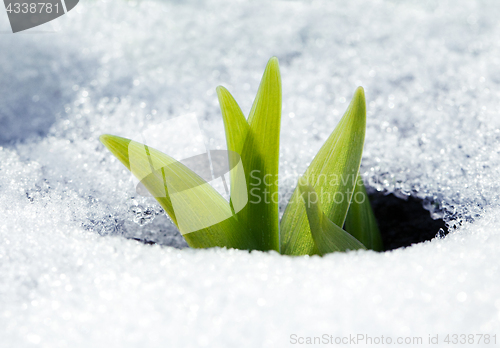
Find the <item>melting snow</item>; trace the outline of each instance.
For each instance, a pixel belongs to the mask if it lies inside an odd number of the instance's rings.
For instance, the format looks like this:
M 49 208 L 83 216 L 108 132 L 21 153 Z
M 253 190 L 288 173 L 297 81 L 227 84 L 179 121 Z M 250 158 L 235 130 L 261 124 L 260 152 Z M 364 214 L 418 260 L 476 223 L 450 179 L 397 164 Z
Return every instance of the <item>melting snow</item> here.
M 494 334 L 500 325 L 499 236 L 500 102 L 500 8 L 496 2 L 476 1 L 406 2 L 359 0 L 354 1 L 274 2 L 195 1 L 171 2 L 100 1 L 82 2 L 70 13 L 38 29 L 57 32 L 8 34 L 7 15 L 0 15 L 0 133 L 0 347 L 115 347 L 150 346 L 189 347 L 289 347 L 292 333 L 302 337 L 323 335 L 422 336 L 426 344 L 429 334 Z M 152 198 L 136 196 L 129 173 L 98 142 L 99 134 L 110 133 L 137 139 L 137 133 L 171 141 L 164 152 L 182 158 L 185 138 L 172 133 L 172 118 L 195 113 L 204 134 L 197 142 L 213 149 L 226 147 L 215 88 L 219 83 L 229 88 L 247 114 L 269 56 L 279 57 L 283 83 L 283 115 L 280 171 L 284 179 L 301 174 L 344 112 L 356 86 L 364 85 L 368 104 L 368 122 L 362 172 L 370 188 L 423 199 L 434 217 L 444 218 L 453 232 L 445 238 L 386 253 L 354 252 L 317 257 L 284 258 L 274 253 L 189 249 L 179 234 Z M 295 182 L 284 180 L 282 194 L 289 194 Z M 142 244 L 130 238 L 159 242 L 163 246 Z

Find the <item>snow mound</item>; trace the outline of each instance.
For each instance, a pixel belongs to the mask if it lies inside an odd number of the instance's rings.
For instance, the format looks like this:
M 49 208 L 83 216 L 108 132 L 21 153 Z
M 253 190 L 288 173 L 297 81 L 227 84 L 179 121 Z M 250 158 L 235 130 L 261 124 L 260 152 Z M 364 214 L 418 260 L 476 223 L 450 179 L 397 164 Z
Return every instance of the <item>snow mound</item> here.
M 422 336 L 425 344 L 429 335 L 493 333 L 500 323 L 498 265 L 499 231 L 500 113 L 499 4 L 478 1 L 406 2 L 356 0 L 300 2 L 157 2 L 111 1 L 80 2 L 69 14 L 38 28 L 49 33 L 0 34 L 0 209 L 3 219 L 0 230 L 0 347 L 60 347 L 159 346 L 278 347 L 291 345 L 290 334 L 303 337 L 323 335 Z M 366 144 L 361 171 L 369 188 L 401 196 L 419 196 L 435 218 L 443 218 L 454 232 L 445 238 L 386 253 L 354 252 L 317 257 L 288 258 L 276 254 L 219 249 L 190 250 L 184 241 L 153 199 L 136 195 L 129 173 L 97 142 L 100 134 L 109 133 L 141 140 L 143 134 L 164 142 L 162 150 L 179 159 L 191 150 L 173 130 L 174 117 L 195 113 L 205 139 L 196 143 L 212 149 L 226 148 L 215 86 L 222 84 L 232 92 L 247 115 L 267 59 L 274 55 L 279 57 L 283 83 L 283 110 L 281 152 L 282 195 L 288 196 L 296 183 L 291 179 L 302 173 L 342 115 L 357 85 L 364 86 L 368 105 Z M 8 30 L 7 17 L 0 14 L 0 30 Z M 138 243 L 130 238 L 159 242 L 163 246 Z

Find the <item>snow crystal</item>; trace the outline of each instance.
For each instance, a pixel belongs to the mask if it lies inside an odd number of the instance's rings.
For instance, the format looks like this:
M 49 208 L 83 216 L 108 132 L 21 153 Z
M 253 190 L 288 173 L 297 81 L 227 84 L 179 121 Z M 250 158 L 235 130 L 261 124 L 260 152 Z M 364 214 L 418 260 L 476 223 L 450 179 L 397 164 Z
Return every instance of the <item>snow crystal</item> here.
M 500 99 L 500 5 L 491 1 L 394 2 L 389 0 L 254 2 L 212 0 L 203 3 L 114 1 L 81 2 L 68 14 L 37 28 L 37 32 L 10 34 L 6 15 L 0 15 L 0 209 L 0 347 L 58 347 L 161 346 L 274 347 L 289 346 L 292 333 L 302 337 L 323 335 L 422 336 L 425 343 L 429 334 L 494 334 L 500 325 L 499 239 Z M 385 253 L 363 251 L 317 257 L 282 258 L 279 254 L 218 249 L 191 250 L 156 202 L 136 194 L 130 174 L 98 141 L 99 134 L 108 133 L 159 143 L 165 152 L 178 158 L 207 149 L 225 149 L 225 139 L 215 88 L 219 84 L 229 88 L 247 115 L 267 60 L 274 55 L 279 58 L 283 84 L 283 110 L 280 171 L 282 195 L 289 196 L 295 182 L 339 120 L 358 84 L 364 86 L 367 99 L 367 135 L 361 171 L 369 188 L 404 197 L 417 196 L 434 217 L 445 219 L 453 233 L 432 241 Z M 177 117 L 195 114 L 203 134 L 193 139 L 175 131 Z M 161 243 L 149 246 L 132 239 Z

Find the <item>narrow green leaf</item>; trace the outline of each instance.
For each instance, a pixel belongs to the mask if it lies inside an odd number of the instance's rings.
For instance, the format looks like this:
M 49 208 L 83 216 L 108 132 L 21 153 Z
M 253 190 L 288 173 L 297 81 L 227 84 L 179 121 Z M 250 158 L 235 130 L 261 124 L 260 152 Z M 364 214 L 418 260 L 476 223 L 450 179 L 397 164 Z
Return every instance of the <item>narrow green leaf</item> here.
M 359 241 L 327 218 L 322 210 L 318 195 L 314 189 L 310 184 L 302 183 L 299 179 L 299 189 L 304 202 L 307 217 L 310 227 L 311 235 L 320 254 L 323 255 L 331 252 L 352 250 L 365 249 L 367 248 Z
M 220 86 L 216 88 L 224 123 L 227 146 L 228 150 L 232 151 L 240 155 L 240 159 L 235 156 L 229 156 L 229 160 L 230 168 L 235 168 L 229 172 L 231 184 L 230 191 L 230 203 L 234 214 L 242 210 L 248 202 L 248 195 L 244 170 L 243 166 L 238 166 L 241 156 L 244 143 L 250 128 L 239 106 L 233 97 L 226 88 Z
M 282 102 L 281 91 L 281 80 L 277 58 L 273 57 L 269 60 L 262 78 L 259 89 L 248 118 L 249 129 L 241 153 L 243 165 L 245 172 L 249 197 L 249 202 L 241 211 L 238 216 L 256 238 L 260 250 L 279 250 L 279 227 L 278 196 L 278 182 L 279 140 Z
M 200 248 L 205 248 L 218 246 L 223 247 L 243 249 L 253 249 L 257 246 L 251 235 L 247 233 L 234 216 L 227 201 L 214 189 L 206 182 L 184 165 L 171 157 L 155 149 L 128 139 L 110 135 L 101 135 L 100 140 L 132 173 L 147 189 L 161 205 L 179 229 L 190 246 Z
M 338 226 L 343 226 L 352 196 L 361 160 L 366 124 L 366 108 L 363 88 L 358 87 L 347 110 L 335 129 L 317 154 L 304 174 L 305 180 L 311 184 L 320 197 L 324 213 L 328 219 Z M 299 189 L 296 188 L 284 213 L 281 223 L 280 239 L 281 245 L 281 253 L 291 255 L 314 254 L 319 252 L 311 236 L 309 225 L 304 204 L 299 198 Z
M 234 98 L 227 89 L 222 86 L 218 86 L 216 89 L 222 114 L 224 123 L 227 146 L 228 150 L 233 151 L 241 155 L 244 143 L 250 127 L 243 113 Z
M 358 174 L 358 178 L 347 216 L 345 222 L 344 229 L 366 246 L 367 248 L 379 251 L 383 250 L 382 240 L 373 211 L 370 204 L 368 197 L 361 175 Z

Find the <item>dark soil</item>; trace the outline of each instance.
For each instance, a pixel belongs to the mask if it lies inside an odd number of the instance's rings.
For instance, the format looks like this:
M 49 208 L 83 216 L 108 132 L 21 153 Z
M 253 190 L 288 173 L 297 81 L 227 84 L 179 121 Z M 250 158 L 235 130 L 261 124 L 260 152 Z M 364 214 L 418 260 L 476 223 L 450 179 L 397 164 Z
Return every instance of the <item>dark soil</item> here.
M 434 220 L 430 217 L 430 213 L 423 208 L 421 200 L 411 197 L 406 200 L 398 198 L 391 194 L 387 195 L 378 192 L 368 195 L 380 229 L 385 250 L 391 250 L 433 239 L 440 230 L 448 231 L 443 220 Z

